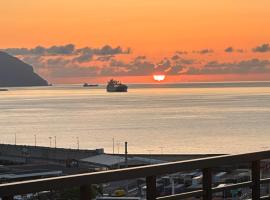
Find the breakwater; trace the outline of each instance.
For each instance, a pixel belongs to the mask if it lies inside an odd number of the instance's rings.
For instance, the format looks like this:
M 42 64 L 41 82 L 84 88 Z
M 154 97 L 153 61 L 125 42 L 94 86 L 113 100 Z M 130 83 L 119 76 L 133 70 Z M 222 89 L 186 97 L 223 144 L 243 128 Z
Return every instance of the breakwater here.
M 71 159 L 80 159 L 104 153 L 104 149 L 84 150 L 75 149 L 59 148 L 55 148 L 36 146 L 20 145 L 0 144 L 0 160 L 10 160 L 16 162 L 23 162 L 27 159 L 36 160 L 43 160 L 60 161 L 58 162 L 65 161 Z

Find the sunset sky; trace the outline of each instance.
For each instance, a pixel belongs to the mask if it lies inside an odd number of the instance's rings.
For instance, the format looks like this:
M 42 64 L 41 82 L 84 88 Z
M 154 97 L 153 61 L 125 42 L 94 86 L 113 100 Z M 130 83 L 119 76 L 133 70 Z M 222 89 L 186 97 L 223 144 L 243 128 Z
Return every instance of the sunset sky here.
M 55 0 L 48 0 L 44 1 L 34 0 L 8 0 L 0 2 L 0 49 L 17 57 L 34 66 L 36 71 L 51 82 L 58 83 L 104 82 L 110 77 L 117 77 L 126 82 L 153 82 L 152 75 L 159 73 L 168 75 L 164 82 L 207 81 L 270 80 L 270 28 L 270 0 L 264 0 L 176 0 Z

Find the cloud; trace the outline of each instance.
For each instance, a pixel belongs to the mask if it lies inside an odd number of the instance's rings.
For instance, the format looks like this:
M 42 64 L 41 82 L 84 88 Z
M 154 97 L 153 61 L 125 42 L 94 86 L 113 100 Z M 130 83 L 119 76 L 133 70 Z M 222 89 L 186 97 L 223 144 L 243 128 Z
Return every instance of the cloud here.
M 48 59 L 45 61 L 43 59 L 43 62 L 46 66 L 55 68 L 58 67 L 62 67 L 60 66 L 64 67 L 70 64 L 71 60 L 60 57 L 56 58 L 52 58 Z
M 211 61 L 199 68 L 191 67 L 187 69 L 186 74 L 237 74 L 258 73 L 263 73 L 270 72 L 270 61 L 268 60 L 261 60 L 254 58 L 256 59 L 244 60 L 239 62 L 235 62 L 231 63 L 231 62 L 220 63 L 217 61 Z
M 234 52 L 234 51 L 233 47 L 229 47 L 224 50 L 224 51 L 228 53 Z
M 71 44 L 66 44 L 68 45 L 53 46 L 46 48 L 42 46 L 38 46 L 34 48 L 13 48 L 1 49 L 1 51 L 4 51 L 12 55 L 40 55 L 38 56 L 45 55 L 68 55 L 73 54 L 73 53 L 75 49 L 75 45 Z
M 234 49 L 234 48 L 230 46 L 231 47 L 226 47 L 228 48 L 224 49 L 224 52 L 229 53 L 237 52 L 238 53 L 244 53 L 244 50 L 242 49 Z
M 113 75 L 118 76 L 136 76 L 149 75 L 153 73 L 154 71 L 155 64 L 149 61 L 147 61 L 145 56 L 139 56 L 129 62 L 126 62 L 119 60 L 112 59 L 109 64 L 108 66 L 102 68 L 101 72 L 100 70 L 100 75 L 105 76 L 109 76 Z
M 185 67 L 180 65 L 177 65 L 173 66 L 167 69 L 166 72 L 167 75 L 178 75 L 182 73 L 182 71 Z
M 110 55 L 125 54 L 130 54 L 131 51 L 130 48 L 123 50 L 122 47 L 119 46 L 114 48 L 109 45 L 104 45 L 103 47 L 99 48 L 95 48 L 87 47 L 81 48 L 76 50 L 77 53 L 87 53 L 95 55 L 102 55 L 102 56 L 106 55 Z
M 25 56 L 21 58 L 23 61 L 32 65 L 36 68 L 42 68 L 44 65 L 44 61 L 42 57 L 38 56 Z
M 49 59 L 45 62 L 43 62 L 50 70 L 52 76 L 61 76 L 66 77 L 71 76 L 75 77 L 82 76 L 82 77 L 91 76 L 145 76 L 154 74 L 162 72 L 167 75 L 198 74 L 237 74 L 260 73 L 270 73 L 270 61 L 257 59 L 244 60 L 237 62 L 226 62 L 212 61 L 202 64 L 198 61 L 194 60 L 187 60 L 179 59 L 179 62 L 172 62 L 170 59 L 166 58 L 156 63 L 150 61 L 143 57 L 137 57 L 128 62 L 112 58 L 101 66 L 94 65 L 90 66 L 83 66 L 70 62 L 70 60 L 57 58 L 53 59 Z
M 193 53 L 202 54 L 210 54 L 215 52 L 211 49 L 203 49 L 198 51 L 193 51 Z
M 7 48 L 2 50 L 21 59 L 27 63 L 33 65 L 37 72 L 48 77 L 63 77 L 72 76 L 76 77 L 81 76 L 99 76 L 102 67 L 95 63 L 90 63 L 96 61 L 104 63 L 104 67 L 108 66 L 108 62 L 116 56 L 122 54 L 128 54 L 132 51 L 129 49 L 124 49 L 119 46 L 113 47 L 109 45 L 105 45 L 100 48 L 96 48 L 88 47 L 78 48 L 73 44 L 68 44 L 64 45 L 54 45 L 49 47 L 37 46 L 33 48 Z
M 91 53 L 84 53 L 74 58 L 73 59 L 72 61 L 74 62 L 83 63 L 91 61 L 93 57 L 93 54 Z
M 100 56 L 96 58 L 96 61 L 106 62 L 111 60 L 111 59 L 115 57 L 114 55 L 106 55 L 104 56 Z
M 147 59 L 146 56 L 137 56 L 134 60 L 136 61 L 145 60 Z
M 138 56 L 129 62 L 125 62 L 121 60 L 113 59 L 111 59 L 109 65 L 102 68 L 99 74 L 99 75 L 106 76 L 134 76 L 151 75 L 155 73 L 163 73 L 169 75 L 178 75 L 182 73 L 184 69 L 188 67 L 193 64 L 197 64 L 198 62 L 192 59 L 186 59 L 179 57 L 181 56 L 173 58 L 174 56 L 170 58 L 166 58 L 166 57 L 160 61 L 155 63 L 150 61 L 144 56 Z
M 171 67 L 172 64 L 170 60 L 171 59 L 165 58 L 159 62 L 155 65 L 155 72 L 159 72 L 158 73 L 166 71 L 167 69 Z
M 199 62 L 194 59 L 185 59 L 183 58 L 181 59 L 176 62 L 177 64 L 186 65 L 190 65 L 194 64 L 198 62 L 199 64 Z
M 171 59 L 172 60 L 179 60 L 181 57 L 178 55 L 176 54 L 172 56 Z
M 183 55 L 184 54 L 188 54 L 188 52 L 186 51 L 176 51 L 176 54 Z
M 72 44 L 66 44 L 68 45 L 63 45 L 47 47 L 38 46 L 34 48 L 10 48 L 5 50 L 35 67 L 35 70 L 42 75 L 49 78 L 72 77 L 111 76 L 144 76 L 151 75 L 155 73 L 163 73 L 167 75 L 198 74 L 237 74 L 260 73 L 266 73 L 270 72 L 270 60 L 253 59 L 231 62 L 210 61 L 207 59 L 192 58 L 192 55 L 185 55 L 185 52 L 175 52 L 172 56 L 166 57 L 160 60 L 156 61 L 151 60 L 143 55 L 133 56 L 135 55 L 130 55 L 130 49 L 124 49 L 119 46 L 113 47 L 109 45 L 105 45 L 99 48 L 88 47 L 78 48 Z M 192 53 L 205 54 L 209 54 L 215 52 L 211 49 L 203 49 Z M 228 53 L 235 52 L 239 52 L 244 50 L 234 48 L 230 46 L 223 50 Z M 270 48 L 266 45 L 262 45 L 261 48 Z
M 15 56 L 22 55 L 30 55 L 49 56 L 70 55 L 74 56 L 79 54 L 80 55 L 103 55 L 101 56 L 110 55 L 124 54 L 128 54 L 132 51 L 129 48 L 125 50 L 121 47 L 120 46 L 116 47 L 112 47 L 109 45 L 104 45 L 104 46 L 100 48 L 96 48 L 86 47 L 77 49 L 75 45 L 73 44 L 68 44 L 64 45 L 55 45 L 47 48 L 39 45 L 34 48 L 11 48 L 1 49 L 1 51 L 3 51 Z
M 124 61 L 113 59 L 112 59 L 109 64 L 110 67 L 126 67 L 128 65 L 130 64 L 124 62 Z
M 66 44 L 68 45 L 60 46 L 53 46 L 47 49 L 46 48 L 46 52 L 50 55 L 69 55 L 73 54 L 73 53 L 75 49 L 75 45 L 71 44 Z
M 178 54 L 174 54 L 176 55 L 173 55 L 170 59 L 172 62 L 178 65 L 188 65 L 195 64 L 197 61 L 195 59 L 191 59 L 185 58 L 181 56 L 178 55 Z
M 144 60 L 134 60 L 133 62 L 129 63 L 129 64 L 126 69 L 127 69 L 126 75 L 134 75 L 138 76 L 143 75 L 150 75 L 152 74 L 154 70 L 155 64 L 150 61 Z
M 269 44 L 265 43 L 266 44 L 263 44 L 252 49 L 253 52 L 263 53 L 268 52 L 270 51 L 270 48 Z
M 115 59 L 111 59 L 109 65 L 105 66 L 103 66 L 99 74 L 99 75 L 104 76 L 140 76 L 151 75 L 155 73 L 164 73 L 168 75 L 175 75 L 180 74 L 184 66 L 180 65 L 181 64 L 173 63 L 169 58 L 165 58 L 160 61 L 156 63 L 150 61 L 144 56 L 138 56 L 129 62 L 125 62 L 120 60 Z M 191 61 L 186 60 L 186 62 L 190 63 Z
M 54 69 L 50 71 L 50 76 L 58 78 L 76 77 L 90 77 L 97 76 L 98 74 L 99 68 L 95 66 L 91 66 L 83 67 L 76 65 L 71 66 L 73 67 L 68 67 L 54 68 Z
M 129 50 L 125 51 L 123 51 L 123 49 L 119 46 L 115 48 L 110 47 L 112 46 L 106 45 L 104 46 L 100 49 L 95 49 L 95 54 L 100 55 L 109 55 L 124 54 L 128 54 L 129 52 Z

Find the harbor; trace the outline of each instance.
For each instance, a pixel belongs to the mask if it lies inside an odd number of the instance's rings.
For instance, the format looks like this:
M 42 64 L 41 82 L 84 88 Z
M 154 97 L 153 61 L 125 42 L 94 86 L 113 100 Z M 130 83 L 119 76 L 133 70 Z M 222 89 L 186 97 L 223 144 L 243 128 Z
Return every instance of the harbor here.
M 175 162 L 209 158 L 223 155 L 211 154 L 153 154 L 149 155 L 145 154 L 127 154 L 127 149 L 125 154 L 111 154 L 105 153 L 103 149 L 86 150 L 76 149 L 55 148 L 34 146 L 20 145 L 0 144 L 0 181 L 2 184 L 16 181 L 23 181 L 44 178 L 57 177 L 94 172 L 109 171 L 107 170 L 130 168 L 153 165 L 165 164 L 169 162 Z M 156 188 L 158 196 L 165 196 L 194 191 L 202 187 L 202 181 L 203 175 L 201 170 L 191 170 L 188 171 L 170 174 L 157 177 Z M 116 199 L 145 199 L 147 190 L 145 180 L 140 178 L 124 181 L 118 181 L 99 185 L 97 186 L 102 187 L 102 193 L 96 195 L 96 199 L 101 200 Z M 213 181 L 216 187 L 219 187 L 236 183 L 251 181 L 251 173 L 250 166 L 246 164 L 241 165 L 227 166 L 216 168 L 213 172 Z M 244 195 L 252 195 L 247 188 L 234 190 L 230 192 L 216 194 L 216 197 L 239 198 Z M 41 193 L 32 193 L 28 198 L 25 196 L 18 196 L 17 199 L 33 199 L 33 196 L 40 195 L 46 196 L 51 195 L 55 197 L 60 193 L 56 191 Z M 270 161 L 266 160 L 261 163 L 261 177 L 267 177 L 269 174 Z M 264 186 L 262 191 L 267 193 L 270 187 Z

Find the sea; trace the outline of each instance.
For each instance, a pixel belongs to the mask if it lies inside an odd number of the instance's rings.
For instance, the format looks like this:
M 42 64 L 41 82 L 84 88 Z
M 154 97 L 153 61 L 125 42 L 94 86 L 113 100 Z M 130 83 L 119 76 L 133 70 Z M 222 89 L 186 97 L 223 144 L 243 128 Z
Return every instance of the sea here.
M 238 153 L 265 150 L 270 150 L 270 82 L 231 82 L 229 83 L 191 83 L 169 84 L 129 84 L 129 89 L 127 93 L 107 93 L 103 84 L 97 87 L 82 87 L 82 85 L 56 85 L 48 87 L 29 87 L 11 88 L 7 91 L 0 91 L 0 143 L 11 144 L 32 145 L 56 147 L 88 149 L 97 149 L 104 148 L 105 152 L 124 153 L 124 142 L 128 142 L 128 153 L 155 154 L 164 153 L 178 154 Z

